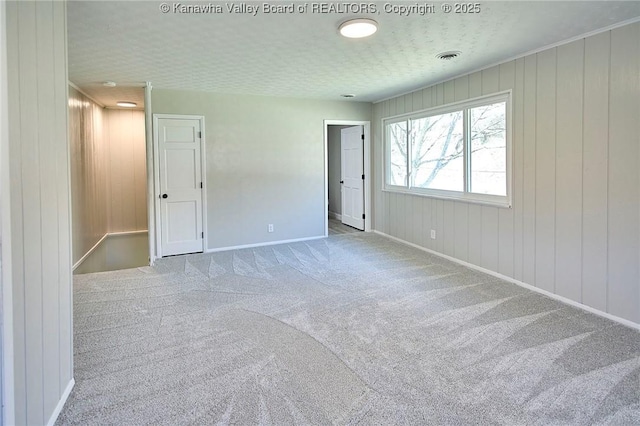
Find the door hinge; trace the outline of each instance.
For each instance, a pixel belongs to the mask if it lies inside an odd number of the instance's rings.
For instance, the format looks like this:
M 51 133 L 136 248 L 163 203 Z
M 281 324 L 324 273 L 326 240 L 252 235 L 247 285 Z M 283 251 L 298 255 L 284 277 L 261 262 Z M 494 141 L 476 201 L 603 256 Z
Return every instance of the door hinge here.
M 202 190 L 203 186 L 203 182 L 200 183 L 200 187 Z
M 365 215 L 363 212 L 362 217 L 362 219 L 365 219 Z
M 200 131 L 198 131 L 198 138 L 201 138 L 202 136 L 202 132 Z
M 365 137 L 364 133 L 363 135 L 362 133 L 361 137 L 364 142 Z
M 201 238 L 204 238 L 204 234 L 205 233 L 201 232 Z
M 365 176 L 363 173 L 362 175 L 362 180 L 366 179 L 365 178 Z

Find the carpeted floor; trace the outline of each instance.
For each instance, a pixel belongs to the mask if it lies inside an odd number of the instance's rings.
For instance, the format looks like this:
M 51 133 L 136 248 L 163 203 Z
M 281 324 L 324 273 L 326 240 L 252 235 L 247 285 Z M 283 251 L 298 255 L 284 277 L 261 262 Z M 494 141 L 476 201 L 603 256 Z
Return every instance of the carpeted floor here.
M 347 225 L 342 224 L 341 221 L 335 219 L 329 218 L 328 223 L 328 235 L 334 235 L 352 233 L 363 232 L 360 230 Z
M 307 242 L 219 253 L 173 257 L 158 261 L 156 267 L 75 276 L 74 291 L 75 387 L 57 424 L 169 425 L 176 424 L 323 424 L 387 425 L 392 424 L 577 424 L 640 424 L 640 334 L 636 331 L 420 251 L 372 234 L 352 233 Z

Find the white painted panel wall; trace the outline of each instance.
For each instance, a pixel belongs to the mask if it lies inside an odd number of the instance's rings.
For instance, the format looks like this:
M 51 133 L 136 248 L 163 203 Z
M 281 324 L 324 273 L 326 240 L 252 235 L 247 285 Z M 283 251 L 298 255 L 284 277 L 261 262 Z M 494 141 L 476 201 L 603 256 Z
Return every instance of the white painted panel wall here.
M 583 94 L 584 82 L 584 40 L 580 40 L 557 48 L 557 81 L 562 84 L 557 85 L 556 166 L 557 171 L 555 209 L 556 230 L 555 235 L 555 281 L 556 285 L 555 292 L 559 295 L 574 300 L 580 300 L 582 295 L 582 206 L 583 200 L 582 155 L 576 155 L 583 152 L 583 110 L 574 106 L 584 104 Z
M 3 233 L 3 248 L 11 257 L 10 281 L 13 289 L 13 333 L 14 385 L 12 390 L 13 400 L 14 424 L 45 424 L 55 415 L 72 384 L 72 350 L 70 204 L 69 157 L 67 118 L 66 9 L 65 2 L 41 1 L 37 2 L 6 2 L 1 7 L 6 7 L 9 117 L 9 165 L 10 191 L 3 199 L 3 209 L 11 213 L 10 234 Z
M 640 122 L 640 35 L 640 23 L 611 32 L 610 49 L 609 111 L 608 158 L 608 265 L 607 310 L 615 315 L 633 320 L 640 323 L 640 275 L 638 258 L 640 227 L 638 212 L 640 204 L 639 178 Z
M 584 65 L 584 85 L 590 89 L 584 93 L 582 177 L 583 190 L 582 241 L 582 283 L 583 303 L 603 311 L 607 311 L 607 292 L 608 238 L 607 234 L 608 218 L 608 144 L 602 142 L 608 140 L 609 124 L 609 62 L 601 60 L 602 52 L 609 52 L 611 37 L 610 31 L 585 40 Z
M 144 111 L 132 110 L 105 110 L 105 133 L 107 178 L 108 222 L 108 229 L 111 233 L 147 230 L 147 199 L 145 121 Z
M 636 23 L 503 64 L 425 89 L 375 104 L 373 129 L 375 186 L 375 229 L 505 275 L 630 321 L 640 324 L 640 163 L 640 23 Z M 513 90 L 513 207 L 507 209 L 393 193 L 382 191 L 383 171 L 381 118 L 508 89 Z M 427 237 L 430 229 L 435 229 L 439 238 L 434 241 Z M 407 102 L 421 97 L 423 103 Z M 424 236 L 420 239 L 413 237 L 417 232 Z
M 153 89 L 152 94 L 152 113 L 204 115 L 206 130 L 206 158 L 208 249 L 321 236 L 324 232 L 326 198 L 324 192 L 324 120 L 371 120 L 371 103 L 336 101 L 318 101 L 254 96 L 226 95 L 196 92 Z M 267 224 L 274 224 L 274 232 L 269 234 Z
M 555 257 L 556 246 L 555 239 L 556 163 L 556 119 L 557 95 L 556 91 L 557 49 L 552 49 L 537 54 L 536 127 L 536 144 L 535 157 L 536 163 L 535 186 L 535 286 L 554 293 L 555 289 L 555 272 L 556 268 Z
M 515 220 L 514 209 L 503 209 L 497 208 L 498 218 L 498 272 L 505 275 L 513 277 L 514 275 L 515 262 L 513 245 L 514 241 L 513 234 L 514 236 Z M 499 66 L 499 90 L 515 90 L 516 80 L 515 71 L 516 73 L 516 62 L 512 61 Z M 513 149 L 512 149 L 511 156 L 513 160 Z
M 7 204 L 2 201 L 7 196 L 10 187 L 8 169 L 9 165 L 8 156 L 8 146 L 9 142 L 8 129 L 7 69 L 6 54 L 6 34 L 5 30 L 0 30 L 0 184 L 0 313 L 0 426 L 12 420 L 6 418 L 8 413 L 5 405 L 13 406 L 12 393 L 5 393 L 5 387 L 12 388 L 13 384 L 13 378 L 11 372 L 13 368 L 12 357 L 5 357 L 5 352 L 9 353 L 13 351 L 13 334 L 11 317 L 12 313 L 12 295 L 11 282 L 8 278 L 10 273 L 10 268 L 6 268 L 10 258 L 3 257 L 3 243 L 5 236 L 10 239 L 10 210 L 6 209 Z M 0 28 L 6 28 L 6 9 L 4 4 L 0 4 Z
M 107 214 L 108 210 L 107 173 L 108 150 L 105 144 L 105 112 L 101 107 L 72 87 L 69 87 L 69 134 L 71 169 L 71 189 L 73 220 L 73 260 L 74 264 L 84 256 L 108 231 L 108 225 Z

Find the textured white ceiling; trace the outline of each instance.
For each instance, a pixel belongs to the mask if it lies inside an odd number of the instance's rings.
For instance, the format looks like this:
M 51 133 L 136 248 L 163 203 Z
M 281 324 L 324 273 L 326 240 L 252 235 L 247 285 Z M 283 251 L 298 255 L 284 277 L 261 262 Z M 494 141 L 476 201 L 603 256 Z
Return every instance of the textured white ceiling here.
M 426 4 L 405 1 L 373 2 L 378 13 L 312 13 L 311 8 L 320 2 L 293 2 L 294 7 L 309 5 L 306 13 L 264 13 L 263 2 L 244 2 L 261 10 L 256 15 L 228 12 L 227 5 L 240 5 L 240 2 L 166 2 L 170 9 L 169 14 L 160 12 L 161 1 L 69 1 L 68 7 L 69 80 L 109 107 L 126 93 L 115 93 L 99 84 L 106 80 L 116 81 L 121 86 L 141 86 L 149 80 L 153 87 L 227 93 L 295 97 L 318 99 L 340 99 L 340 94 L 355 93 L 357 101 L 375 101 L 453 77 L 552 44 L 640 16 L 640 1 L 498 1 L 480 2 L 480 12 L 472 14 L 442 13 L 442 3 L 426 3 L 433 5 L 434 13 L 406 16 L 385 12 L 384 4 L 401 5 Z M 346 19 L 360 16 L 374 18 L 379 24 L 379 31 L 370 38 L 357 40 L 340 38 L 336 27 Z M 222 7 L 223 13 L 173 13 L 175 4 L 190 5 L 214 5 Z M 449 61 L 437 60 L 434 55 L 449 50 L 462 51 L 462 57 Z M 135 89 L 130 94 L 138 104 L 142 101 L 142 91 Z M 336 8 L 356 3 L 323 2 Z M 287 1 L 271 1 L 270 4 L 293 4 Z

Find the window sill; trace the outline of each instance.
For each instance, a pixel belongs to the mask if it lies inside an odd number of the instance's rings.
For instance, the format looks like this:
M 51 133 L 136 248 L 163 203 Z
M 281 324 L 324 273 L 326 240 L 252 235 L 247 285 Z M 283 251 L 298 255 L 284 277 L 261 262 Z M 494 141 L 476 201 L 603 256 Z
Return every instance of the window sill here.
M 463 202 L 464 203 L 481 205 L 507 209 L 511 209 L 512 207 L 510 200 L 506 197 L 504 197 L 504 201 L 498 200 L 483 199 L 481 194 L 459 193 L 446 193 L 449 191 L 435 192 L 427 192 L 397 188 L 386 188 L 382 187 L 382 192 L 391 193 L 396 193 L 421 197 L 451 201 Z

